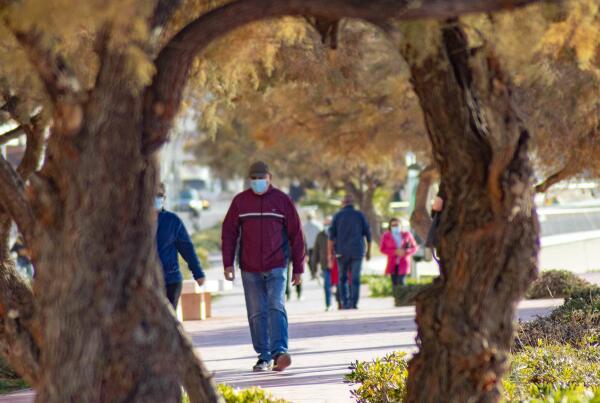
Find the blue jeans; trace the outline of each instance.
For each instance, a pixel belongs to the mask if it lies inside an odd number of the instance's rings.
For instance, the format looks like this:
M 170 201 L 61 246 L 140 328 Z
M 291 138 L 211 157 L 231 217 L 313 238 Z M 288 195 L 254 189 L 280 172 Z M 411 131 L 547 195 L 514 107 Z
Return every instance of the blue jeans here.
M 338 290 L 342 306 L 344 309 L 357 308 L 357 306 L 360 294 L 360 278 L 362 262 L 362 258 L 350 258 L 342 256 L 338 258 L 338 264 L 340 273 Z M 351 277 L 351 284 L 349 284 L 349 274 Z
M 287 314 L 284 306 L 287 277 L 287 268 L 284 267 L 265 272 L 257 273 L 242 271 L 242 279 L 252 342 L 255 350 L 259 355 L 259 359 L 270 361 L 274 355 L 288 351 L 288 325 Z

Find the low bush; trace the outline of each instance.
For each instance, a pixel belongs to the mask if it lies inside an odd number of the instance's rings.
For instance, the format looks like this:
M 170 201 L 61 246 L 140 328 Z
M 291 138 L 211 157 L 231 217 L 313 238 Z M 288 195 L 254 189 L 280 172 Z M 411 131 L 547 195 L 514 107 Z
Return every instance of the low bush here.
M 403 400 L 406 391 L 405 384 L 408 373 L 406 357 L 406 353 L 402 352 L 395 352 L 370 362 L 361 362 L 357 361 L 350 366 L 351 372 L 345 376 L 345 381 L 355 385 L 359 385 L 357 389 L 353 390 L 350 394 L 359 402 L 372 403 L 379 402 L 399 402 Z
M 568 298 L 563 305 L 557 308 L 548 317 L 540 317 L 532 321 L 520 323 L 515 344 L 515 350 L 519 351 L 528 346 L 537 346 L 541 343 L 548 344 L 567 344 L 574 347 L 584 347 L 590 345 L 600 345 L 600 288 L 590 288 L 585 291 L 581 291 Z
M 219 384 L 217 388 L 218 392 L 223 398 L 226 403 L 289 403 L 287 400 L 271 397 L 273 396 L 260 388 L 256 387 L 252 387 L 248 389 L 236 389 L 229 385 L 223 384 Z M 190 401 L 188 396 L 185 393 L 182 400 L 182 403 L 189 403 Z
M 600 347 L 588 346 L 579 349 L 569 346 L 552 345 L 550 346 L 527 347 L 522 351 L 513 355 L 510 371 L 503 381 L 503 402 L 561 402 L 596 403 L 600 402 Z M 370 362 L 356 362 L 350 368 L 352 372 L 345 377 L 346 381 L 359 386 L 352 393 L 357 402 L 366 403 L 399 402 L 405 397 L 407 370 L 406 353 L 397 352 Z
M 547 399 L 542 401 L 550 401 L 549 396 L 558 396 L 568 394 L 584 394 L 596 389 L 596 394 L 600 385 L 600 347 L 594 346 L 588 346 L 579 349 L 568 345 L 557 345 L 543 346 L 538 347 L 528 347 L 513 356 L 510 373 L 506 376 L 503 382 L 505 397 L 508 401 L 526 401 L 532 399 Z
M 542 272 L 539 278 L 532 283 L 526 295 L 527 299 L 563 298 L 567 298 L 574 294 L 582 292 L 590 288 L 598 288 L 569 271 L 563 270 L 551 270 Z
M 424 276 L 417 280 L 410 278 L 406 278 L 406 285 L 398 287 L 395 294 L 392 285 L 390 276 L 374 275 L 367 275 L 364 281 L 368 284 L 371 297 L 395 297 L 396 306 L 412 305 L 414 296 L 433 281 L 434 277 L 430 276 Z M 360 281 L 363 282 L 362 276 Z

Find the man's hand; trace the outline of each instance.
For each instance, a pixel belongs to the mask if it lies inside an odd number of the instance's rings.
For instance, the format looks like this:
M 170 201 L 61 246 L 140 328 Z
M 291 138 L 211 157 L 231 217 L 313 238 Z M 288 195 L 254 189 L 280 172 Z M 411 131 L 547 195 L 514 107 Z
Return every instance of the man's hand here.
M 370 261 L 371 257 L 371 253 L 369 249 L 366 253 L 365 257 L 366 261 Z
M 224 270 L 224 276 L 227 281 L 233 281 L 234 279 L 234 267 L 232 266 L 228 267 L 227 266 Z
M 402 248 L 398 248 L 397 250 L 396 248 L 396 255 L 402 257 L 404 257 L 406 254 L 406 250 Z
M 205 282 L 206 278 L 205 277 L 201 277 L 201 278 L 196 279 L 196 281 L 199 286 L 203 286 Z
M 292 283 L 291 281 L 292 286 L 296 286 L 301 284 L 302 282 L 302 274 L 300 273 L 294 273 L 292 279 Z

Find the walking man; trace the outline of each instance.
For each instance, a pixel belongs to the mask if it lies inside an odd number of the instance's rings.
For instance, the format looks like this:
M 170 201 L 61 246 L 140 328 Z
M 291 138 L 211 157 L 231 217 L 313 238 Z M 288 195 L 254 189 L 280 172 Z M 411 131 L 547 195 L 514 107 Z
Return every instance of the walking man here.
M 313 213 L 307 213 L 307 221 L 302 228 L 306 238 L 306 244 L 308 252 L 308 263 L 309 269 L 311 273 L 311 279 L 316 279 L 317 270 L 315 262 L 313 258 L 313 251 L 318 234 L 322 231 L 322 226 L 316 221 Z
M 324 229 L 317 235 L 312 253 L 312 259 L 315 266 L 315 271 L 320 266 L 324 280 L 324 287 L 326 311 L 330 310 L 331 306 L 332 286 L 334 287 L 335 291 L 334 293 L 336 301 L 339 302 L 337 287 L 337 276 L 334 276 L 333 267 L 329 258 L 328 239 L 328 231 L 332 221 L 331 217 L 326 217 L 324 221 Z
M 331 257 L 337 259 L 340 272 L 338 290 L 343 309 L 357 309 L 360 293 L 360 280 L 362 261 L 363 257 L 370 261 L 371 241 L 371 230 L 363 213 L 355 209 L 353 205 L 354 201 L 352 195 L 346 195 L 343 201 L 343 207 L 334 217 L 329 232 L 329 248 L 336 255 Z
M 205 276 L 188 233 L 181 219 L 175 214 L 164 209 L 165 195 L 165 189 L 164 184 L 160 183 L 155 199 L 155 208 L 158 214 L 157 232 L 156 236 L 157 244 L 157 248 L 163 271 L 166 288 L 167 297 L 175 310 L 177 308 L 178 302 L 182 289 L 183 277 L 179 267 L 178 256 L 178 252 L 183 257 L 192 273 L 198 285 L 202 286 L 205 281 Z
M 262 162 L 255 162 L 249 169 L 250 188 L 239 194 L 234 198 L 225 218 L 222 229 L 222 249 L 225 279 L 232 281 L 234 277 L 234 261 L 237 247 L 251 335 L 253 346 L 258 355 L 258 360 L 252 371 L 259 372 L 272 370 L 281 371 L 291 365 L 291 358 L 288 352 L 288 322 L 285 307 L 285 293 L 287 278 L 287 265 L 291 259 L 293 266 L 292 285 L 300 284 L 305 258 L 305 247 L 300 219 L 292 200 L 283 192 L 271 185 L 272 176 L 267 165 Z

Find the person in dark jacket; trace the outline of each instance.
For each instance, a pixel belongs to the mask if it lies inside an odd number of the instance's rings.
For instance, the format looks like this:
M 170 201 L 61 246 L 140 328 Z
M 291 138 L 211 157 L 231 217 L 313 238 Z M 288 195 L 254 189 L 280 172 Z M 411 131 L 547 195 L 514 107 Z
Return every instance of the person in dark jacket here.
M 363 257 L 370 261 L 371 241 L 371 230 L 363 213 L 355 209 L 353 205 L 354 201 L 352 195 L 346 195 L 343 201 L 344 206 L 334 217 L 329 231 L 330 249 L 334 251 L 340 271 L 338 289 L 343 309 L 357 309 L 360 293 L 360 279 Z
M 334 293 L 336 300 L 339 304 L 339 294 L 337 291 L 337 278 L 333 278 L 332 268 L 328 247 L 328 231 L 332 221 L 331 217 L 326 217 L 324 221 L 324 227 L 322 231 L 318 233 L 312 251 L 312 259 L 316 272 L 320 266 L 324 280 L 324 287 L 326 311 L 330 310 L 331 305 L 332 285 L 335 290 Z
M 222 249 L 225 279 L 230 280 L 234 279 L 234 262 L 237 248 L 242 280 L 253 347 L 258 355 L 258 360 L 253 368 L 254 372 L 271 370 L 281 371 L 291 365 L 291 358 L 288 352 L 288 322 L 285 307 L 285 295 L 288 262 L 292 260 L 292 285 L 300 284 L 305 262 L 305 245 L 300 219 L 293 202 L 289 196 L 271 185 L 272 177 L 266 164 L 262 162 L 256 162 L 250 166 L 249 175 L 251 188 L 237 195 L 233 200 L 225 218 L 222 229 Z
M 164 209 L 165 195 L 165 186 L 161 183 L 155 199 L 155 208 L 158 213 L 157 232 L 156 236 L 157 244 L 157 248 L 163 271 L 167 297 L 175 310 L 177 308 L 178 302 L 182 289 L 183 277 L 179 267 L 178 258 L 178 252 L 187 263 L 198 285 L 202 286 L 205 281 L 205 275 L 202 269 L 191 240 L 183 223 L 177 215 Z

